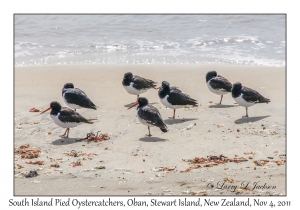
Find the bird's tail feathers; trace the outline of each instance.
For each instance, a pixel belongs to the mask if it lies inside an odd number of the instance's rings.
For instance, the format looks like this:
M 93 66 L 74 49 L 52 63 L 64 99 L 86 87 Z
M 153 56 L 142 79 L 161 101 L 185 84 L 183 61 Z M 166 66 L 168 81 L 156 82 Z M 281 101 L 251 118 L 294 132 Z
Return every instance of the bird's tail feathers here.
M 167 127 L 164 127 L 160 128 L 162 132 L 165 132 L 163 133 L 168 132 Z
M 271 103 L 270 99 L 262 97 L 259 102 L 260 103 L 267 103 L 267 105 L 270 101 Z

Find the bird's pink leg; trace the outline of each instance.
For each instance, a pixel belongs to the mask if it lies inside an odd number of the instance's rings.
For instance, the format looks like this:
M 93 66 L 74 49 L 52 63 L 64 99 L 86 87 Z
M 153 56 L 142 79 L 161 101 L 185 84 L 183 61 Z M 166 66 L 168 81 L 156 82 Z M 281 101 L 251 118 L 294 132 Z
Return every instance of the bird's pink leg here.
M 175 119 L 175 113 L 176 109 L 174 109 L 173 113 L 173 117 L 169 117 L 169 119 Z
M 150 127 L 148 126 L 149 135 L 147 136 L 151 137 L 152 136 L 150 132 Z
M 63 135 L 60 135 L 61 138 L 68 138 L 69 130 L 69 129 L 68 127 Z
M 221 99 L 219 104 L 221 104 L 223 96 L 224 95 L 221 95 Z

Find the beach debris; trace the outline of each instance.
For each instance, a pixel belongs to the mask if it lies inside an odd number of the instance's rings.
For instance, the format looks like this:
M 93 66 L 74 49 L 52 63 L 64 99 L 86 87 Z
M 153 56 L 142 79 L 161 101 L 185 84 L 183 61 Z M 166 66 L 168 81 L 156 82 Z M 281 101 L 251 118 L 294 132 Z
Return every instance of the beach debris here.
M 104 134 L 100 133 L 100 134 L 98 133 L 102 131 L 98 131 L 96 135 L 93 132 L 87 133 L 87 137 L 79 140 L 86 140 L 90 142 L 92 141 L 94 142 L 98 142 L 110 139 L 109 135 L 106 133 Z
M 40 112 L 40 110 L 34 107 L 30 109 L 29 112 Z
M 118 168 L 113 169 L 116 171 L 122 171 L 129 172 L 133 172 L 133 170 L 132 169 Z
M 223 127 L 225 125 L 223 124 L 216 124 L 217 128 Z
M 77 161 L 72 163 L 72 167 L 81 166 L 82 166 L 82 164 L 80 160 Z
M 100 166 L 98 167 L 93 168 L 97 170 L 104 169 L 105 169 L 105 166 Z
M 20 146 L 19 147 L 14 149 L 14 153 L 16 154 L 20 154 L 21 156 L 21 158 L 25 158 L 30 159 L 36 158 L 40 156 L 41 151 L 37 149 L 36 150 L 30 149 L 28 149 L 30 145 L 29 144 L 25 144 Z
M 50 167 L 59 168 L 61 166 L 59 164 L 55 163 L 56 164 L 51 164 Z
M 249 160 L 243 157 L 238 157 L 240 158 L 234 157 L 236 158 L 229 159 L 229 162 L 234 162 L 236 163 L 245 162 Z
M 247 152 L 242 153 L 245 154 L 253 154 L 254 156 L 255 152 L 253 151 L 249 151 Z
M 30 178 L 38 176 L 38 175 L 37 171 L 33 170 L 35 171 L 31 171 L 26 175 L 25 176 L 26 178 Z
M 151 170 L 157 172 L 161 171 L 164 172 L 169 172 L 176 171 L 176 166 L 166 167 L 161 166 L 159 167 L 155 167 Z
M 234 162 L 236 163 L 248 161 L 249 160 L 243 157 L 239 157 L 235 156 L 234 158 L 228 158 L 222 155 L 218 155 L 220 156 L 207 156 L 207 158 L 201 157 L 196 157 L 193 159 L 182 159 L 183 161 L 188 162 L 191 166 L 185 170 L 179 172 L 189 172 L 194 169 L 198 169 L 204 167 L 211 167 L 216 166 L 220 164 L 224 164 L 230 162 Z
M 186 172 L 190 172 L 191 170 L 196 169 L 202 168 L 203 167 L 199 164 L 194 164 L 192 165 L 185 170 L 184 171 L 180 171 L 181 173 Z
M 17 169 L 20 169 L 25 167 L 19 164 L 17 164 Z
M 285 165 L 283 164 L 287 161 L 285 159 L 277 160 L 269 160 L 265 159 L 267 160 L 256 160 L 252 161 L 254 162 L 256 166 L 264 166 L 268 164 L 269 163 L 274 163 L 278 165 L 278 166 L 281 165 Z
M 191 124 L 182 128 L 181 131 L 182 132 L 186 130 L 188 130 L 192 129 L 193 126 L 196 126 L 196 123 L 191 123 Z
M 234 180 L 232 179 L 224 178 L 224 180 L 225 182 L 234 183 Z
M 28 164 L 31 164 L 44 165 L 44 161 L 31 161 L 27 162 L 24 163 Z
M 70 156 L 77 157 L 81 156 L 86 155 L 86 153 L 78 152 L 74 151 L 76 150 L 70 150 L 72 151 L 68 153 L 64 153 L 65 155 Z
M 89 154 L 81 152 L 81 151 L 79 152 L 78 150 L 78 152 L 74 150 L 71 150 L 71 152 L 64 153 L 65 155 L 75 157 L 84 156 L 88 156 L 88 160 L 89 158 L 90 160 L 94 157 L 92 156 L 96 156 L 99 154 L 93 153 L 89 153 Z M 82 158 L 85 160 L 86 160 L 86 158 Z M 54 161 L 53 158 L 52 160 Z M 57 160 L 59 160 L 58 158 Z

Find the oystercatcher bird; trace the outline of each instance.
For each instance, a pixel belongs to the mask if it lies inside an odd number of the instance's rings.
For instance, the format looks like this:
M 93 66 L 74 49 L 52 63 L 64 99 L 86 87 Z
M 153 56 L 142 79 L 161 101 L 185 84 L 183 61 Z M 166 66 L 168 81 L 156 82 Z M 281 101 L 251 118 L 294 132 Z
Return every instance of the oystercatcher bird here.
M 188 95 L 184 93 L 179 89 L 176 87 L 170 87 L 170 85 L 168 82 L 164 81 L 163 81 L 161 86 L 156 89 L 159 89 L 158 93 L 160 100 L 163 105 L 172 109 L 174 109 L 173 116 L 174 117 L 168 117 L 171 119 L 175 119 L 175 113 L 176 109 L 181 108 L 188 105 L 197 106 L 198 104 L 197 100 L 193 99 Z
M 217 75 L 217 72 L 215 71 L 209 71 L 206 75 L 206 82 L 208 87 L 210 91 L 218 95 L 221 95 L 221 99 L 219 104 L 221 104 L 223 96 L 224 95 L 230 93 L 232 88 L 232 84 L 224 77 L 220 76 L 222 75 Z
M 244 117 L 248 117 L 248 107 L 252 106 L 257 103 L 269 103 L 270 101 L 270 99 L 263 97 L 261 94 L 254 90 L 246 87 L 241 84 L 242 83 L 236 82 L 238 83 L 234 83 L 232 89 L 232 96 L 235 101 L 240 105 L 245 107 L 246 109 L 246 116 Z
M 57 101 L 54 101 L 50 103 L 50 107 L 45 110 L 39 114 L 42 114 L 51 109 L 50 116 L 54 122 L 55 123 L 59 126 L 67 129 L 63 135 L 60 135 L 60 137 L 64 138 L 68 138 L 69 132 L 69 128 L 75 127 L 80 124 L 86 123 L 90 124 L 94 124 L 91 121 L 85 118 L 75 111 L 71 109 L 66 107 L 62 107 Z
M 71 83 L 66 83 L 63 88 L 62 91 L 62 96 L 64 101 L 67 106 L 75 110 L 76 112 L 76 109 L 85 108 L 92 109 L 96 110 L 96 106 L 87 96 L 83 91 L 77 88 L 74 88 L 74 85 Z
M 149 79 L 146 79 L 136 75 L 134 75 L 130 72 L 128 72 L 124 74 L 124 77 L 122 83 L 125 90 L 130 94 L 137 95 L 137 100 L 139 97 L 139 95 L 147 91 L 152 88 L 156 89 L 155 88 L 156 86 L 155 84 L 157 83 Z
M 149 136 L 152 136 L 150 132 L 150 127 L 151 127 L 155 126 L 160 128 L 162 132 L 168 132 L 167 127 L 163 121 L 158 109 L 153 106 L 148 104 L 148 102 L 147 98 L 143 97 L 139 97 L 137 101 L 132 106 L 127 109 L 129 109 L 137 105 L 139 105 L 137 108 L 137 115 L 140 122 L 145 125 L 148 126 Z

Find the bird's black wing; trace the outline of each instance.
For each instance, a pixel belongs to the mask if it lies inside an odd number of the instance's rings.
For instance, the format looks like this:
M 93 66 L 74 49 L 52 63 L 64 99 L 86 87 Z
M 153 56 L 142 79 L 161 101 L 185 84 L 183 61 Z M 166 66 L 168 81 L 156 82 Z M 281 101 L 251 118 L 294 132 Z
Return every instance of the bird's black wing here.
M 75 104 L 85 108 L 95 109 L 96 111 L 96 106 L 87 96 L 83 91 L 77 88 L 73 89 L 72 89 L 65 91 L 64 95 L 67 102 L 71 104 Z
M 241 92 L 243 95 L 242 97 L 247 101 L 253 102 L 256 103 L 266 103 L 270 102 L 270 99 L 268 99 L 264 97 L 259 93 L 255 90 L 251 89 L 252 88 L 243 87 L 241 91 Z
M 182 91 L 175 87 L 171 87 L 169 95 L 168 99 L 167 97 L 168 102 L 172 104 L 173 105 L 197 105 L 197 100 L 193 99 L 188 95 L 182 92 Z
M 138 112 L 138 116 L 142 119 L 146 121 L 146 122 L 155 126 L 163 129 L 167 129 L 167 127 L 163 121 L 161 116 L 158 110 L 154 106 L 148 105 L 147 106 L 140 108 Z
M 134 81 L 133 87 L 139 90 L 143 89 L 147 89 L 154 88 L 156 87 L 155 82 L 151 80 L 143 78 L 138 76 L 134 76 L 133 79 L 133 83 Z
M 89 123 L 89 120 L 88 120 L 82 116 L 78 113 L 73 110 L 66 107 L 63 107 L 60 112 L 59 116 L 58 117 L 61 121 L 65 122 L 74 123 L 78 123 L 82 122 Z
M 210 84 L 212 88 L 217 89 L 223 89 L 225 93 L 226 92 L 231 92 L 232 86 L 232 85 L 226 78 L 221 76 L 222 75 L 218 75 L 218 76 L 211 79 L 209 84 Z

